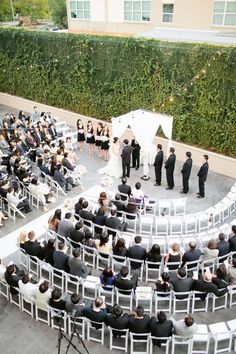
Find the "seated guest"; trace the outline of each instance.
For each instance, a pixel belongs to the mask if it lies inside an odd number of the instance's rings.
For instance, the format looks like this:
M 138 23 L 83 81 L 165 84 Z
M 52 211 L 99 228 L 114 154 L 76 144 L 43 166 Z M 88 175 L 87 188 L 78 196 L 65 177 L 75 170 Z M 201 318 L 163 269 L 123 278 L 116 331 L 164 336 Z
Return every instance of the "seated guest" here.
M 214 277 L 212 277 L 212 283 L 216 285 L 218 289 L 223 289 L 228 287 L 229 283 L 229 278 L 224 264 L 220 264 L 216 271 L 216 276 Z
M 104 321 L 107 327 L 108 326 L 109 326 L 117 330 L 117 331 L 112 331 L 113 335 L 113 336 L 118 337 L 116 336 L 120 336 L 124 333 L 118 331 L 119 330 L 127 329 L 128 328 L 129 316 L 127 313 L 123 314 L 123 311 L 121 307 L 117 304 L 116 304 L 113 306 L 112 313 L 107 315 Z
M 48 166 L 48 162 L 49 161 L 45 160 L 45 163 L 43 159 L 44 158 L 38 158 L 37 163 L 39 168 L 41 172 L 44 172 L 40 174 L 42 175 L 40 176 L 44 177 L 44 174 L 50 176 L 51 174 Z
M 140 245 L 142 240 L 141 236 L 135 236 L 134 241 L 135 242 L 134 246 L 129 247 L 128 253 L 128 257 L 134 259 L 141 260 L 145 260 L 146 258 L 146 249 Z M 134 269 L 138 269 L 141 267 L 141 263 L 139 263 L 131 262 L 131 268 Z
M 116 208 L 111 208 L 110 211 L 110 217 L 106 218 L 105 223 L 106 226 L 110 228 L 115 230 L 124 231 L 124 223 L 123 225 L 121 221 L 117 216 L 117 212 Z M 108 233 L 115 237 L 116 236 L 116 232 L 114 231 L 113 233 L 110 229 Z
M 31 207 L 30 207 L 28 199 L 24 198 L 20 198 L 14 194 L 14 189 L 10 187 L 8 190 L 7 195 L 6 197 L 9 204 L 17 208 L 18 209 L 23 209 L 24 213 L 28 213 L 32 211 Z
M 8 180 L 4 180 L 1 182 L 0 193 L 1 197 L 5 199 L 7 198 L 8 189 L 10 188 L 10 182 Z
M 66 190 L 67 191 L 71 190 L 70 189 L 70 184 L 71 179 L 69 177 L 65 178 L 62 173 L 61 170 L 61 164 L 59 164 L 55 166 L 55 171 L 53 177 L 54 180 L 58 183 L 61 188 Z
M 83 278 L 86 278 L 90 273 L 90 269 L 84 264 L 80 258 L 81 253 L 79 248 L 75 248 L 73 251 L 73 257 L 69 257 L 68 262 L 69 267 L 70 271 L 70 274 Z
M 61 236 L 65 237 L 66 238 L 70 237 L 70 233 L 74 230 L 73 219 L 72 214 L 69 212 L 68 211 L 65 215 L 64 219 L 60 220 L 58 226 L 58 231 L 57 233 Z
M 85 246 L 89 247 L 94 248 L 96 247 L 95 240 L 93 238 L 92 232 L 90 230 L 86 230 L 85 233 L 84 238 L 82 240 L 82 244 Z
M 112 204 L 115 205 L 116 209 L 117 207 L 117 217 L 121 217 L 122 215 L 122 211 L 126 210 L 125 209 L 125 205 L 121 200 L 121 195 L 118 193 L 116 193 L 115 198 L 116 199 L 112 201 Z
M 54 266 L 54 261 L 53 256 L 55 249 L 55 239 L 49 239 L 47 245 L 46 244 L 44 255 L 45 255 L 45 259 L 44 259 L 46 263 L 48 263 L 52 266 Z
M 228 241 L 224 239 L 226 238 L 225 237 L 224 233 L 220 233 L 218 236 L 219 242 L 217 244 L 217 249 L 219 250 L 218 257 L 222 257 L 230 253 L 230 245 Z M 223 258 L 222 261 L 224 260 Z
M 196 249 L 196 242 L 194 241 L 190 241 L 189 244 L 189 250 L 184 253 L 182 260 L 182 267 L 184 266 L 186 262 L 190 262 L 197 261 L 200 259 L 201 255 L 201 251 L 200 249 Z M 190 267 L 194 268 L 195 266 L 195 264 L 194 264 Z
M 170 277 L 169 273 L 165 272 L 163 272 L 160 278 L 156 281 L 155 286 L 156 284 L 156 289 L 154 289 L 158 292 L 169 293 L 173 288 L 172 284 L 170 282 Z M 165 296 L 164 293 L 163 296 Z
M 90 226 L 92 221 L 93 222 L 95 221 L 95 217 L 89 210 L 88 212 L 88 208 L 89 204 L 88 201 L 84 201 L 82 205 L 82 210 L 79 211 L 79 215 L 83 220 L 84 218 L 84 221 L 85 225 Z M 89 222 L 86 222 L 87 221 Z
M 236 225 L 232 225 L 231 234 L 229 236 L 230 252 L 235 252 L 236 250 Z
M 157 315 L 157 319 L 156 317 L 152 317 L 150 323 L 150 331 L 152 336 L 159 337 L 159 338 L 164 337 L 168 337 L 172 336 L 173 327 L 173 323 L 171 320 L 167 320 L 166 314 L 162 311 L 160 311 Z M 161 347 L 161 344 L 167 342 L 164 340 L 159 340 L 153 339 L 153 344 L 159 347 Z
M 14 288 L 18 288 L 19 282 L 24 274 L 24 271 L 20 271 L 16 266 L 15 264 L 11 264 L 6 267 L 5 278 L 6 281 L 9 286 L 10 284 L 10 290 L 11 294 L 18 294 L 18 291 Z
M 36 300 L 37 301 L 35 301 L 38 308 L 42 310 L 47 311 L 47 307 L 49 303 L 49 301 L 51 297 L 51 289 L 49 289 L 49 285 L 47 281 L 44 281 L 40 283 L 36 290 L 36 297 L 35 295 Z
M 26 301 L 31 298 L 35 299 L 36 295 L 36 291 L 38 287 L 38 284 L 32 283 L 31 282 L 31 275 L 26 275 L 26 274 L 20 279 L 18 284 L 20 293 L 21 293 Z
M 232 285 L 236 285 L 236 258 L 234 258 L 233 257 L 232 262 L 229 266 L 228 268 L 228 272 L 230 280 L 230 284 Z
M 173 279 L 171 279 L 171 283 L 173 287 L 175 292 L 188 292 L 190 291 L 194 280 L 192 278 L 188 277 L 187 276 L 186 270 L 184 268 L 180 267 L 181 268 L 178 268 L 177 272 L 174 276 L 173 274 Z M 178 296 L 179 299 L 184 298 L 184 296 Z
M 83 230 L 83 226 L 84 224 L 82 220 L 80 221 L 79 221 L 75 224 L 75 228 L 74 229 L 70 231 L 70 239 L 75 242 L 71 242 L 71 243 L 74 248 L 79 247 L 79 245 L 78 244 L 82 242 L 83 239 L 85 234 Z
M 125 240 L 123 238 L 119 238 L 121 239 L 118 239 L 114 247 L 113 248 L 113 255 L 121 256 L 122 257 L 126 257 L 128 253 L 128 249 L 125 246 Z M 119 259 L 114 258 L 117 260 Z
M 139 203 L 144 197 L 144 193 L 141 189 L 141 184 L 142 183 L 138 182 L 135 184 L 135 188 L 132 189 L 132 195 L 136 202 L 137 203 Z
M 24 249 L 25 245 L 25 243 L 27 240 L 27 235 L 26 231 L 22 231 L 18 237 L 17 242 L 17 246 L 21 248 L 22 249 Z
M 100 253 L 109 254 L 113 253 L 112 252 L 112 244 L 109 240 L 109 236 L 106 233 L 102 233 L 99 240 L 95 240 L 95 244 L 97 249 Z
M 205 300 L 206 296 L 208 293 L 212 293 L 216 295 L 218 297 L 223 296 L 229 290 L 226 288 L 222 289 L 218 289 L 217 285 L 213 284 L 212 280 L 213 276 L 210 272 L 204 272 L 202 276 L 202 279 L 198 279 L 194 280 L 192 287 L 192 290 L 200 291 L 206 294 L 201 295 L 202 299 Z
M 206 262 L 207 261 L 213 260 L 214 258 L 218 257 L 219 251 L 217 248 L 217 245 L 215 240 L 213 239 L 209 241 L 207 247 L 205 247 L 202 253 L 202 261 Z
M 130 198 L 127 205 L 126 205 L 125 209 L 125 213 L 132 214 L 134 214 L 134 216 L 130 215 L 126 215 L 126 218 L 131 220 L 135 219 L 135 217 L 138 213 L 138 209 L 134 198 Z
M 44 212 L 46 212 L 49 210 L 46 205 L 48 203 L 49 203 L 51 196 L 52 198 L 52 192 L 51 194 L 50 187 L 45 183 L 40 183 L 37 178 L 32 178 L 31 183 L 30 183 L 28 188 L 30 192 L 34 197 L 38 199 L 41 204 L 42 202 Z
M 61 311 L 66 309 L 66 301 L 62 299 L 62 293 L 60 289 L 56 288 L 52 290 L 51 296 L 49 300 L 49 306 L 57 310 L 61 310 Z
M 109 286 L 113 285 L 114 281 L 116 278 L 116 276 L 112 270 L 112 268 L 110 267 L 105 267 L 102 273 L 99 278 L 102 285 L 104 285 L 103 289 L 107 290 L 111 290 L 105 286 Z
M 162 255 L 160 253 L 160 246 L 157 244 L 153 244 L 153 245 L 151 249 L 147 254 L 146 257 L 146 261 L 148 261 L 156 263 L 160 263 L 162 260 Z M 150 268 L 159 268 L 159 265 L 149 265 Z
M 124 194 L 125 195 L 121 195 L 121 200 L 124 201 L 125 201 L 130 197 L 131 193 L 131 188 L 128 184 L 127 186 L 127 179 L 126 177 L 122 177 L 121 182 L 122 180 L 122 184 L 118 185 L 118 189 L 120 193 Z M 127 196 L 127 197 L 125 196 L 126 194 Z
M 98 200 L 98 203 L 100 207 L 108 207 L 109 203 L 109 200 L 108 200 L 106 192 L 101 192 Z
M 66 300 L 66 303 L 65 308 L 68 313 L 72 315 L 73 315 L 74 318 L 79 317 L 81 317 L 83 312 L 84 306 L 81 301 L 81 299 L 80 295 L 76 293 L 72 293 L 69 299 Z
M 96 213 L 94 222 L 95 222 L 96 225 L 100 225 L 95 227 L 95 233 L 97 234 L 101 234 L 103 230 L 103 228 L 99 226 L 104 226 L 108 215 L 108 210 L 107 208 L 102 206 L 103 207 L 100 207 Z
M 84 200 L 85 202 L 85 198 L 81 197 L 75 205 L 75 214 L 79 215 L 79 212 L 83 209 L 83 205 L 82 207 Z M 79 218 L 75 216 L 76 220 L 78 218 L 79 221 Z
M 61 209 L 56 209 L 54 215 L 49 218 L 48 222 L 48 226 L 49 230 L 53 231 L 58 232 L 58 227 L 59 223 L 61 220 L 61 216 L 62 212 Z
M 173 318 L 171 316 L 170 320 L 173 322 L 175 333 L 175 334 L 184 337 L 189 337 L 196 333 L 197 331 L 197 326 L 192 316 L 191 315 L 187 315 L 183 320 L 177 321 Z
M 180 263 L 182 260 L 182 255 L 180 251 L 180 247 L 178 243 L 173 243 L 171 249 L 169 251 L 168 255 L 166 257 L 165 261 L 169 269 L 170 270 L 174 270 L 178 269 L 179 265 L 172 265 L 167 263 Z
M 144 308 L 141 306 L 137 306 L 134 312 L 134 314 L 131 314 L 129 317 L 129 324 L 128 322 L 129 331 L 133 333 L 148 333 L 150 330 L 150 319 L 149 315 L 145 314 L 144 313 Z M 137 337 L 141 339 L 143 338 Z
M 30 231 L 28 234 L 28 241 L 25 242 L 25 247 L 24 245 L 25 252 L 29 255 L 34 256 L 42 260 L 44 259 L 45 245 L 46 244 L 39 243 L 36 238 L 35 232 L 34 231 Z
M 133 274 L 131 278 L 130 278 L 129 274 L 129 270 L 127 266 L 123 266 L 120 271 L 120 273 L 119 273 L 114 281 L 114 286 L 121 290 L 129 290 L 136 289 L 138 281 L 138 274 L 137 272 Z M 121 291 L 120 291 L 121 293 L 123 292 Z
M 87 318 L 91 321 L 96 322 L 104 322 L 105 319 L 107 315 L 106 305 L 101 297 L 97 297 L 94 302 L 92 307 L 89 307 L 85 306 L 83 310 L 83 316 Z M 101 327 L 98 325 L 93 326 L 97 329 L 98 329 Z
M 66 272 L 69 272 L 69 267 L 68 262 L 69 256 L 65 253 L 67 252 L 67 248 L 63 242 L 59 242 L 58 245 L 58 250 L 55 250 L 53 254 L 54 267 L 57 269 L 62 270 Z

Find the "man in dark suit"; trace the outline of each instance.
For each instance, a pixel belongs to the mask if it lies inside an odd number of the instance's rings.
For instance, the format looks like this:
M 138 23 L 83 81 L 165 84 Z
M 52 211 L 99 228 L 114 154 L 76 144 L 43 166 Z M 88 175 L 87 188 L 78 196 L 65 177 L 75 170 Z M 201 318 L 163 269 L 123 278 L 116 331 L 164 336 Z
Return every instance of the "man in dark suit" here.
M 121 200 L 121 195 L 118 193 L 116 193 L 115 198 L 115 200 L 112 200 L 112 204 L 114 204 L 116 206 L 117 210 L 117 216 L 120 217 L 122 216 L 122 211 L 126 210 L 125 209 L 125 205 Z
M 135 245 L 128 248 L 128 257 L 134 259 L 141 260 L 145 260 L 146 258 L 146 249 L 141 246 L 141 242 L 142 240 L 141 236 L 135 236 L 134 242 L 135 240 Z M 131 268 L 134 269 L 139 269 L 141 266 L 141 264 L 139 263 L 131 262 Z
M 194 290 L 199 291 L 204 293 L 206 294 L 201 295 L 202 299 L 205 300 L 206 296 L 208 293 L 212 293 L 216 295 L 218 297 L 223 296 L 228 290 L 227 288 L 219 289 L 218 288 L 216 284 L 212 283 L 212 274 L 209 272 L 205 272 L 200 280 L 194 280 L 191 290 Z
M 44 259 L 44 252 L 45 248 L 41 246 L 41 245 L 36 239 L 35 233 L 36 232 L 32 231 L 28 233 L 28 238 L 29 240 L 25 242 L 24 246 L 25 252 L 29 255 L 34 256 L 42 260 Z
M 90 307 L 84 307 L 83 312 L 83 316 L 87 318 L 91 321 L 96 322 L 100 322 L 100 323 L 104 322 L 105 319 L 107 315 L 106 305 L 101 297 L 97 297 L 94 302 L 93 307 L 89 306 Z M 93 326 L 97 329 L 101 328 L 101 325 L 97 325 L 97 324 Z
M 184 164 L 183 165 L 181 172 L 182 174 L 182 178 L 183 188 L 181 192 L 179 193 L 182 193 L 187 194 L 189 190 L 189 180 L 191 172 L 192 167 L 192 163 L 191 152 L 187 151 L 189 152 L 186 152 L 186 156 L 187 158 Z
M 229 241 L 227 241 L 226 242 L 224 233 L 220 233 L 218 236 L 219 242 L 217 244 L 217 248 L 219 251 L 218 257 L 227 256 L 225 255 L 229 254 L 230 250 L 230 246 Z
M 73 171 L 74 171 L 74 167 L 70 162 L 68 159 L 68 152 L 66 152 L 65 151 L 64 156 L 62 160 L 62 166 L 65 166 L 68 170 Z
M 130 147 L 129 142 L 126 138 L 124 141 L 124 143 L 125 145 L 122 151 L 121 157 L 122 159 L 122 167 L 123 175 L 121 176 L 126 177 L 124 176 L 129 177 L 130 175 L 130 171 L 131 153 L 131 145 Z
M 172 146 L 170 149 L 170 155 L 166 161 L 165 164 L 166 173 L 167 183 L 168 187 L 166 189 L 168 190 L 172 190 L 174 187 L 174 171 L 176 159 L 175 150 Z
M 152 336 L 159 337 L 171 337 L 172 335 L 173 328 L 173 324 L 171 320 L 167 320 L 166 314 L 162 311 L 160 311 L 157 315 L 157 319 L 156 317 L 152 317 L 150 321 L 150 331 Z M 167 342 L 164 340 L 157 340 L 153 339 L 153 344 L 159 346 L 157 347 L 161 347 L 161 344 Z
M 70 270 L 70 274 L 83 278 L 86 278 L 90 273 L 90 269 L 79 259 L 80 257 L 80 250 L 79 248 L 75 248 L 73 251 L 73 257 L 69 257 L 68 262 L 68 263 Z
M 66 212 L 64 219 L 60 220 L 58 225 L 58 229 L 57 233 L 61 236 L 65 237 L 66 238 L 70 237 L 70 233 L 74 230 L 74 227 L 72 219 L 72 214 L 68 212 L 67 214 Z
M 230 235 L 229 240 L 230 248 L 230 252 L 235 252 L 236 250 L 236 225 L 232 225 L 232 233 Z
M 43 160 L 43 158 L 38 158 L 37 163 L 40 170 L 42 172 L 46 175 L 50 175 L 50 172 L 48 166 Z M 42 173 L 42 177 L 44 177 L 43 175 Z
M 82 207 L 83 209 L 79 211 L 79 214 L 82 219 L 84 219 L 84 224 L 88 226 L 90 226 L 90 223 L 88 222 L 87 224 L 85 220 L 89 220 L 87 221 L 93 222 L 95 221 L 95 217 L 91 212 L 87 210 L 89 203 L 88 205 L 88 201 L 85 200 L 82 205 Z
M 67 248 L 64 243 L 65 242 L 59 242 L 58 245 L 58 250 L 55 250 L 53 254 L 54 266 L 56 268 L 60 270 L 62 270 L 66 272 L 69 272 L 70 269 L 69 268 L 68 262 L 69 256 L 66 254 Z
M 163 159 L 164 155 L 162 150 L 162 146 L 163 145 L 159 144 L 157 146 L 158 151 L 156 156 L 155 159 L 154 164 L 153 164 L 155 169 L 155 173 L 156 183 L 155 182 L 154 186 L 160 186 L 161 184 L 162 167 L 163 163 Z
M 132 167 L 136 169 L 137 170 L 139 169 L 140 163 L 140 152 L 141 148 L 137 141 L 135 140 L 137 139 L 133 139 L 131 142 L 132 154 Z
M 104 321 L 106 325 L 118 330 L 128 329 L 129 316 L 127 313 L 123 314 L 123 311 L 121 307 L 117 304 L 116 304 L 113 306 L 112 313 L 108 315 L 107 316 Z M 113 331 L 113 336 L 119 336 L 123 334 L 122 332 L 117 331 Z
M 55 139 L 57 135 L 57 132 L 54 124 L 52 123 L 50 123 L 49 126 L 48 130 L 49 134 L 52 136 L 52 139 Z
M 149 327 L 150 325 L 150 319 L 149 315 L 145 314 L 144 313 L 144 308 L 141 306 L 137 306 L 134 312 L 134 314 L 131 314 L 129 318 L 129 331 L 133 333 L 139 333 L 137 334 L 145 333 L 149 333 L 150 329 Z M 140 337 L 137 338 L 144 339 L 146 338 L 144 337 L 145 338 Z
M 5 274 L 5 279 L 8 285 L 10 285 L 11 289 L 10 288 L 11 294 L 18 294 L 18 291 L 15 289 L 13 288 L 18 288 L 18 284 L 24 274 L 24 271 L 19 271 L 15 264 L 12 264 L 7 266 Z
M 197 175 L 199 178 L 199 192 L 197 198 L 204 198 L 205 196 L 205 181 L 206 183 L 209 168 L 208 161 L 208 155 L 203 155 L 203 163 L 199 170 Z
M 189 250 L 184 253 L 182 261 L 182 267 L 184 266 L 186 262 L 198 261 L 200 259 L 201 255 L 201 251 L 200 249 L 196 249 L 196 242 L 194 241 L 190 241 L 189 244 Z M 193 267 L 196 265 L 194 264 L 191 266 Z
M 117 277 L 114 281 L 114 286 L 121 290 L 131 290 L 136 288 L 138 281 L 138 274 L 136 271 L 130 279 L 129 274 L 129 270 L 127 266 L 123 266 L 120 271 L 120 272 Z M 121 293 L 123 292 L 121 291 L 120 291 Z
M 105 222 L 105 226 L 106 226 L 112 229 L 116 230 L 123 231 L 123 225 L 120 220 L 117 216 L 117 209 L 113 207 L 110 211 L 111 215 L 110 217 L 106 218 Z M 109 231 L 109 234 L 113 234 L 111 235 L 116 236 L 116 232 L 115 231 L 113 232 Z
M 74 229 L 70 231 L 70 239 L 75 242 L 71 242 L 71 243 L 74 248 L 78 247 L 78 243 L 81 243 L 84 237 L 83 225 L 83 221 L 82 220 L 78 222 L 77 222 Z
M 39 145 L 42 141 L 42 137 L 41 132 L 40 132 L 38 127 L 35 127 L 34 130 L 33 135 L 32 133 L 33 138 L 37 145 Z
M 120 193 L 125 194 L 127 194 L 127 199 L 125 196 L 121 195 L 121 199 L 122 201 L 126 201 L 131 194 L 131 188 L 128 184 L 127 186 L 127 179 L 126 177 L 122 177 L 122 184 L 118 185 L 118 189 Z
M 186 271 L 184 268 L 180 267 L 174 275 L 172 275 L 171 283 L 173 286 L 175 292 L 188 292 L 190 291 L 194 280 L 192 278 L 188 277 L 187 276 Z M 178 296 L 177 298 L 181 299 L 185 298 L 185 296 Z

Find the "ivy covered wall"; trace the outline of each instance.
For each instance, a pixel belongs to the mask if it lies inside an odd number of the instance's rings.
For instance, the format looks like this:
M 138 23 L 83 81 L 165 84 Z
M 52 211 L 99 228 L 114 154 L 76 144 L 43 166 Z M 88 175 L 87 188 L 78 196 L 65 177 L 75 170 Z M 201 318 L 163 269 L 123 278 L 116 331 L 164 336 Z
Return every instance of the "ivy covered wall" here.
M 174 116 L 174 139 L 236 157 L 236 47 L 224 47 L 212 45 L 191 43 L 163 42 L 154 40 L 51 33 L 24 30 L 0 29 L 0 91 L 20 96 L 29 99 L 81 113 L 86 115 L 104 119 L 119 115 L 138 108 L 148 109 Z

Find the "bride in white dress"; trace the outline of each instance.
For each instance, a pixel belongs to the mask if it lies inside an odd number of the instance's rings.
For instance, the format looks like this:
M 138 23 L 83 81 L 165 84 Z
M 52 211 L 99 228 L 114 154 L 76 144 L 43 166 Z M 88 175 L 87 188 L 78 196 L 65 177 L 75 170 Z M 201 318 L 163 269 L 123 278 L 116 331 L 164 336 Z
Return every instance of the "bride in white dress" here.
M 109 153 L 110 157 L 107 166 L 99 170 L 100 175 L 101 174 L 105 174 L 112 177 L 119 178 L 122 176 L 122 168 L 121 151 L 120 147 L 119 140 L 117 137 L 113 137 L 113 142 L 109 149 Z

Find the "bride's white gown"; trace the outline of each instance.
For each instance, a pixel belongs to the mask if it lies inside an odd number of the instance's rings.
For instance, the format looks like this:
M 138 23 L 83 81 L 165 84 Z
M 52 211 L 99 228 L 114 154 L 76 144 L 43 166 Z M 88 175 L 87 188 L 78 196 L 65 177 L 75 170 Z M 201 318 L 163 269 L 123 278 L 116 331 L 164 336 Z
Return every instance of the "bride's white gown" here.
M 106 167 L 100 169 L 99 172 L 101 174 L 105 174 L 112 177 L 119 178 L 122 176 L 122 162 L 120 154 L 120 146 L 119 144 L 115 144 L 113 143 L 110 148 L 109 151 L 110 157 L 107 166 L 104 166 Z

